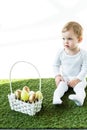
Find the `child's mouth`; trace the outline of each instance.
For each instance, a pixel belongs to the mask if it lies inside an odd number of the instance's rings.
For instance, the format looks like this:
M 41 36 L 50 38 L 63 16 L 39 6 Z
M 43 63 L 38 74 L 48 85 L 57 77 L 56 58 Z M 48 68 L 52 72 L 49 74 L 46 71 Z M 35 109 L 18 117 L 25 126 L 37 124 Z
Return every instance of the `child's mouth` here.
M 67 46 L 66 44 L 65 47 L 69 48 L 68 44 Z

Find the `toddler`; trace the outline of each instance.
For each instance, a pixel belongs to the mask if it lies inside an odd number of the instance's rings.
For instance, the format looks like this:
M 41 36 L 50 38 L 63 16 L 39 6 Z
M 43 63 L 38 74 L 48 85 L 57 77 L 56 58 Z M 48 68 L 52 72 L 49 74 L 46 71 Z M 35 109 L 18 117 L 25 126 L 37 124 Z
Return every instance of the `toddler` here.
M 58 52 L 53 66 L 55 77 L 55 82 L 57 87 L 54 92 L 53 97 L 53 104 L 61 104 L 62 102 L 62 100 L 61 99 L 65 92 L 69 90 L 67 89 L 70 87 L 72 87 L 75 94 L 70 94 L 68 98 L 73 101 L 74 101 L 77 106 L 82 106 L 84 102 L 86 95 L 85 89 L 86 87 L 86 83 L 87 65 L 87 52 L 79 47 L 79 45 L 82 41 L 82 36 L 83 30 L 82 26 L 78 23 L 73 21 L 66 23 L 62 30 L 62 34 L 63 44 L 64 48 Z

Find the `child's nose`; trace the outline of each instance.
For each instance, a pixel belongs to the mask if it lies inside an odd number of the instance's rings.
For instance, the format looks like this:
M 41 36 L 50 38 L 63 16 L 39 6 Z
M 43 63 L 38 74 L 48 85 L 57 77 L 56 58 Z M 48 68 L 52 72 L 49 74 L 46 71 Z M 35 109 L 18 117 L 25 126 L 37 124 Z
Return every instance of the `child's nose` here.
M 68 39 L 66 39 L 65 38 L 64 43 L 68 43 Z

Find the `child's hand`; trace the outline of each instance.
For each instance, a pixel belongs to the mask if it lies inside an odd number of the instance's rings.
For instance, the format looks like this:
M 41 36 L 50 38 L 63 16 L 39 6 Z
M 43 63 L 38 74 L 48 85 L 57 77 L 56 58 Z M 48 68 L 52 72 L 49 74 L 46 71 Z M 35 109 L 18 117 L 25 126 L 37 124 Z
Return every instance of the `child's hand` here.
M 74 79 L 70 81 L 68 81 L 68 85 L 73 88 L 74 87 L 81 81 L 78 79 Z
M 57 75 L 55 78 L 56 86 L 59 86 L 57 85 L 61 82 L 59 81 L 64 81 L 63 77 L 61 75 Z

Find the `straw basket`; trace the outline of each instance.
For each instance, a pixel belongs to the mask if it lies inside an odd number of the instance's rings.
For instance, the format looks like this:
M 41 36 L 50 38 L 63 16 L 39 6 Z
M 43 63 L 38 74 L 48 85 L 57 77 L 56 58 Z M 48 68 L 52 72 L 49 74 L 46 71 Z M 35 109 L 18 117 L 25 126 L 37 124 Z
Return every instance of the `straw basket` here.
M 16 61 L 18 62 L 14 63 L 10 70 L 9 78 L 10 82 L 10 89 L 11 93 L 9 95 L 8 93 L 8 98 L 11 109 L 12 110 L 27 114 L 33 116 L 34 115 L 41 110 L 42 106 L 42 99 L 36 101 L 32 103 L 26 102 L 23 101 L 15 98 L 15 95 L 12 90 L 12 85 L 11 74 L 14 66 L 19 63 L 22 62 L 29 64 L 35 69 L 39 76 L 39 91 L 41 91 L 41 79 L 40 74 L 38 70 L 32 63 L 25 61 Z

